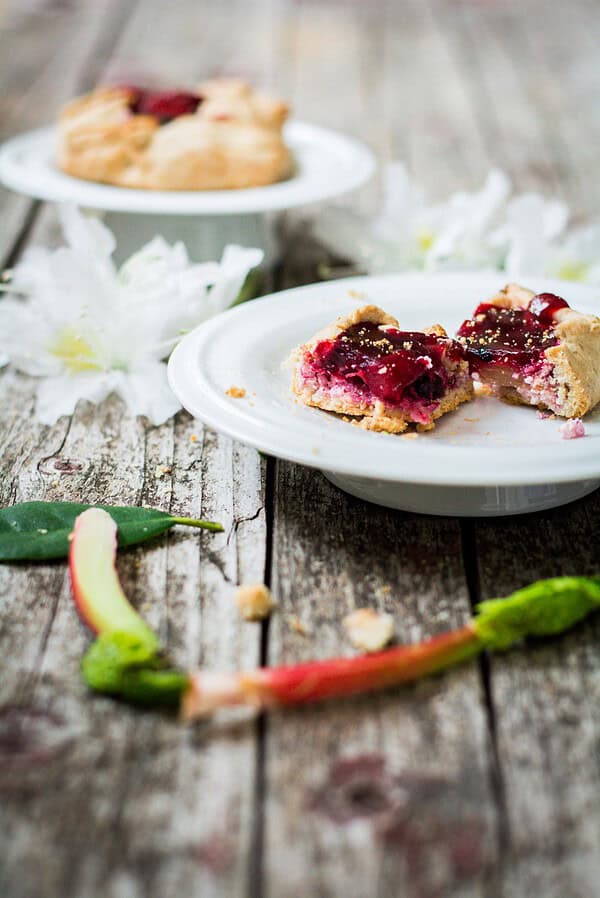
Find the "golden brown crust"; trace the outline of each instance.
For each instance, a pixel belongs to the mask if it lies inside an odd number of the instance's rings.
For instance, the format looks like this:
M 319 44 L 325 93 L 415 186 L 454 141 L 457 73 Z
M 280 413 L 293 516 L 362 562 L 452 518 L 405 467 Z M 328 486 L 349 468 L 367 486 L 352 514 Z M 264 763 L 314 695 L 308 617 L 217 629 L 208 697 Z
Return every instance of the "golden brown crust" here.
M 333 340 L 341 333 L 353 325 L 363 322 L 367 322 L 399 328 L 398 320 L 375 305 L 365 305 L 357 309 L 349 315 L 341 317 L 315 334 L 311 339 L 294 350 L 289 360 L 293 365 L 292 390 L 304 404 L 346 416 L 356 425 L 368 430 L 398 434 L 404 432 L 410 424 L 415 424 L 411 416 L 402 410 L 389 408 L 381 401 L 358 403 L 353 403 L 346 397 L 315 397 L 314 390 L 303 383 L 300 367 L 307 353 L 310 353 L 316 344 L 324 340 Z M 432 422 L 447 412 L 473 397 L 473 384 L 469 377 L 459 387 L 446 395 L 432 415 Z M 443 337 L 447 336 L 446 331 L 439 325 L 435 325 L 425 331 Z M 466 376 L 468 366 L 466 361 L 461 364 L 461 373 Z M 424 426 L 419 424 L 419 429 L 433 429 L 434 423 Z
M 177 190 L 229 189 L 266 185 L 290 176 L 292 167 L 291 155 L 282 138 L 282 127 L 289 111 L 285 103 L 254 92 L 247 84 L 236 79 L 217 79 L 203 83 L 197 91 L 204 99 L 194 114 L 181 116 L 163 125 L 153 116 L 129 114 L 130 92 L 125 88 L 100 88 L 68 104 L 59 116 L 57 161 L 60 168 L 75 177 L 134 188 Z
M 600 402 L 600 317 L 585 314 L 569 307 L 557 311 L 555 330 L 560 343 L 545 350 L 545 357 L 553 365 L 553 375 L 556 385 L 558 405 L 551 410 L 566 418 L 582 417 Z M 525 308 L 535 293 L 516 284 L 508 284 L 488 302 L 508 308 Z M 528 402 L 516 389 L 505 387 L 500 390 L 501 399 L 517 404 L 534 404 L 542 408 L 550 408 L 545 402 L 535 403 Z

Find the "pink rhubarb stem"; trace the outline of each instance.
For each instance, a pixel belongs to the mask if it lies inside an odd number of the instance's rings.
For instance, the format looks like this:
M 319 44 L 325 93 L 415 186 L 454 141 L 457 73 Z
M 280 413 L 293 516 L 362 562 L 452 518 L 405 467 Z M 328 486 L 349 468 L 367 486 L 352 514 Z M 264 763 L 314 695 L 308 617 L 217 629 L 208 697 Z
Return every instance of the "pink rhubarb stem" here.
M 236 673 L 201 671 L 190 675 L 189 686 L 182 700 L 182 714 L 186 721 L 207 714 L 221 707 L 235 705 L 248 705 L 258 708 L 285 706 L 348 696 L 389 687 L 413 680 L 470 658 L 481 650 L 482 645 L 473 627 L 469 624 L 459 630 L 451 631 L 414 645 L 402 646 L 375 654 L 348 658 L 338 658 L 273 668 L 260 668 L 253 671 Z

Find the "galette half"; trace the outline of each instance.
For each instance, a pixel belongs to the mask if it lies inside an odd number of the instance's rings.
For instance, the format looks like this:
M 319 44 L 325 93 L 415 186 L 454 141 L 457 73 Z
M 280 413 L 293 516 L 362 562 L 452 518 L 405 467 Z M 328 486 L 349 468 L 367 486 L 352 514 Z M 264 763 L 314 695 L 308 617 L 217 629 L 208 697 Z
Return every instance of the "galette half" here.
M 423 332 L 402 331 L 397 320 L 375 305 L 367 305 L 355 310 L 351 315 L 339 318 L 292 353 L 293 375 L 292 389 L 303 403 L 345 416 L 366 429 L 400 434 L 412 423 L 420 430 L 431 430 L 436 419 L 472 398 L 473 386 L 464 350 L 460 343 L 448 337 L 444 329 L 437 325 Z
M 458 338 L 464 346 L 473 378 L 491 389 L 493 394 L 509 402 L 535 406 L 567 418 L 579 418 L 592 409 L 600 400 L 600 318 L 571 309 L 565 300 L 551 293 L 536 294 L 515 284 L 508 284 L 503 290 L 477 307 L 472 317 L 463 323 L 458 332 Z

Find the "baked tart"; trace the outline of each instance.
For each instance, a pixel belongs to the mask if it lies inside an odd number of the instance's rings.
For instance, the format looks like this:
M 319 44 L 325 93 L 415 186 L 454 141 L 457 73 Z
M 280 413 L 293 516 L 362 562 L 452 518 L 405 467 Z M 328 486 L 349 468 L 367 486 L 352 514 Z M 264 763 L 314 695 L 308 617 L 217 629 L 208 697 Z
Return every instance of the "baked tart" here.
M 600 318 L 573 310 L 564 299 L 551 293 L 536 294 L 515 284 L 508 284 L 503 290 L 477 307 L 472 317 L 464 322 L 458 331 L 458 339 L 464 345 L 473 379 L 486 386 L 493 394 L 506 401 L 533 406 L 567 418 L 579 418 L 591 410 L 600 400 Z
M 403 331 L 395 318 L 373 305 L 365 305 L 346 317 L 342 316 L 292 353 L 293 375 L 292 389 L 304 404 L 339 414 L 369 430 L 402 433 L 410 425 L 416 425 L 419 430 L 431 430 L 436 419 L 472 398 L 473 386 L 463 346 L 448 336 L 441 326 L 437 325 L 423 332 Z
M 124 187 L 165 190 L 205 190 L 246 188 L 266 185 L 288 177 L 292 171 L 292 157 L 282 138 L 282 129 L 289 109 L 284 102 L 253 91 L 249 85 L 239 79 L 225 78 L 206 81 L 192 92 L 148 90 L 132 86 L 102 87 L 69 103 L 61 112 L 58 124 L 57 164 L 63 171 L 75 177 Z

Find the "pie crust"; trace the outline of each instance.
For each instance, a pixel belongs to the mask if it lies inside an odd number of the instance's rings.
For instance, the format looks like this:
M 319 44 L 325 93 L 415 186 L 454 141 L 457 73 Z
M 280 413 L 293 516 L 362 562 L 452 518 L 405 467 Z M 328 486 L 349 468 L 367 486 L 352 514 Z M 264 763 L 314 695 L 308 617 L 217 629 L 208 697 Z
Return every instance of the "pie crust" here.
M 593 315 L 584 314 L 567 306 L 554 311 L 552 325 L 556 343 L 543 350 L 544 365 L 540 375 L 530 378 L 530 383 L 526 383 L 517 375 L 513 375 L 513 383 L 491 384 L 494 393 L 500 398 L 511 403 L 531 405 L 547 410 L 566 418 L 579 418 L 591 410 L 600 400 L 600 318 Z M 526 309 L 535 295 L 531 290 L 512 283 L 507 285 L 497 294 L 486 302 L 492 305 L 509 309 Z M 484 368 L 479 370 L 479 377 L 483 383 L 491 383 Z
M 283 141 L 282 128 L 289 112 L 285 102 L 255 92 L 244 81 L 229 78 L 204 81 L 194 93 L 199 97 L 199 104 L 192 114 L 177 114 L 165 121 L 153 114 L 137 114 L 132 110 L 133 98 L 141 91 L 128 87 L 102 87 L 67 104 L 59 116 L 57 162 L 62 170 L 75 177 L 124 187 L 165 190 L 198 190 L 246 188 L 266 185 L 288 177 L 292 171 L 292 156 Z
M 328 390 L 311 375 L 315 347 L 325 341 L 332 341 L 354 326 L 365 322 L 400 330 L 398 321 L 375 305 L 367 305 L 357 309 L 351 314 L 340 318 L 317 333 L 310 340 L 293 351 L 289 361 L 293 367 L 292 390 L 304 404 L 347 416 L 355 424 L 369 430 L 402 433 L 411 424 L 416 424 L 419 431 L 432 429 L 436 419 L 473 397 L 473 384 L 468 372 L 468 364 L 461 352 L 458 360 L 443 359 L 444 369 L 452 383 L 438 400 L 427 403 L 427 408 L 421 407 L 417 416 L 408 408 L 395 407 L 388 402 L 368 396 L 350 395 L 344 389 Z M 441 338 L 440 343 L 446 340 L 446 332 L 441 326 L 436 325 L 422 333 Z M 447 339 L 447 343 L 459 349 L 454 341 Z

